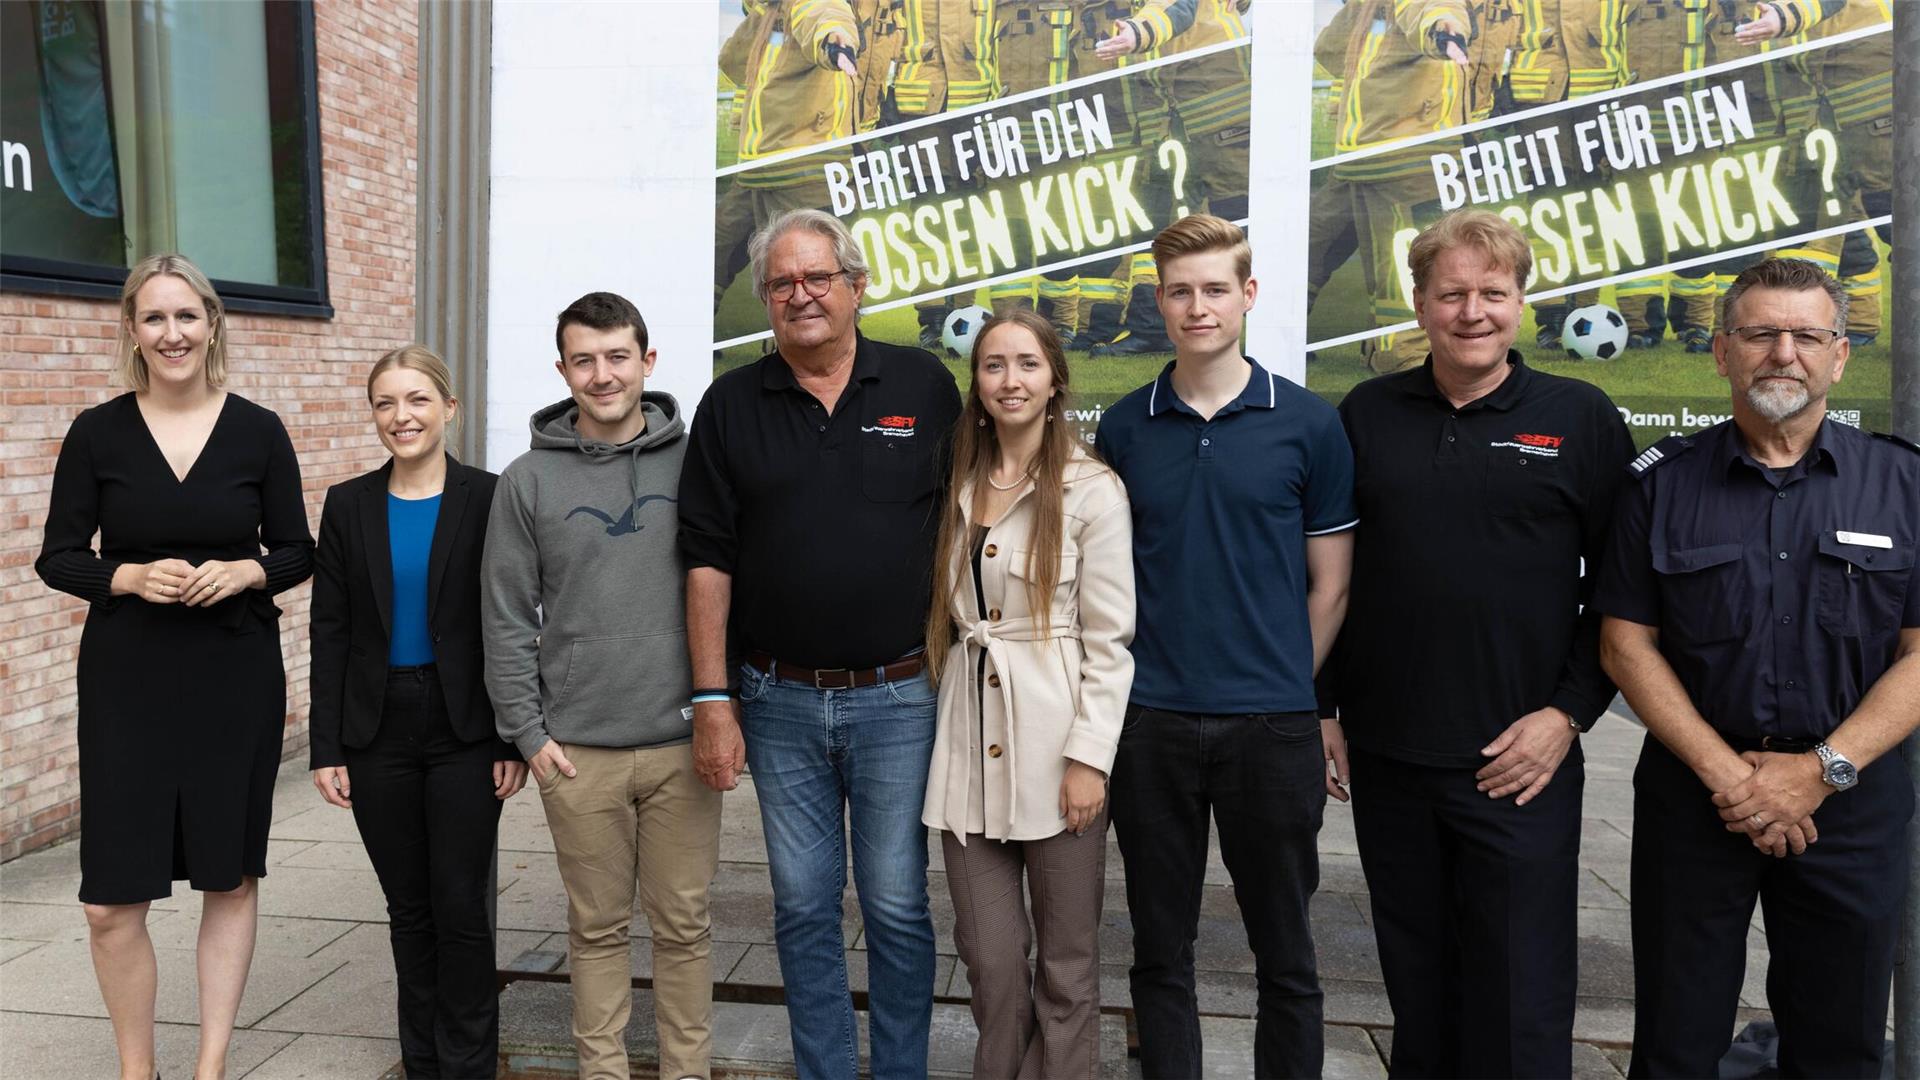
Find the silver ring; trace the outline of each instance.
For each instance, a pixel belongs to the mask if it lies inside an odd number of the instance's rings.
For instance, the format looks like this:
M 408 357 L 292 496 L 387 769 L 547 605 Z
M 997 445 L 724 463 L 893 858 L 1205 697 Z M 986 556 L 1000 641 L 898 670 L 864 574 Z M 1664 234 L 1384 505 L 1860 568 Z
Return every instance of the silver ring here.
M 1750 820 L 1754 822 L 1757 825 L 1763 827 L 1767 824 L 1763 818 L 1757 813 L 1750 815 Z

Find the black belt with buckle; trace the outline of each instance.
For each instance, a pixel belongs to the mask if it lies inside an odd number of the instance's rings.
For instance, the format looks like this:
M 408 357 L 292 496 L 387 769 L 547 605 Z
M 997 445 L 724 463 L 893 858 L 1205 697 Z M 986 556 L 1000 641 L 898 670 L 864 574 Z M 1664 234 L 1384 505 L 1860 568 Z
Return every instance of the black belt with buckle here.
M 1812 737 L 1792 737 L 1772 735 L 1759 737 L 1723 735 L 1723 739 L 1736 751 L 1759 751 L 1777 753 L 1806 753 L 1812 751 L 1824 739 Z
M 764 674 L 824 690 L 851 689 L 904 680 L 918 675 L 926 668 L 926 656 L 920 653 L 880 666 L 854 669 L 812 669 L 777 661 L 768 652 L 754 651 L 747 655 L 748 664 Z

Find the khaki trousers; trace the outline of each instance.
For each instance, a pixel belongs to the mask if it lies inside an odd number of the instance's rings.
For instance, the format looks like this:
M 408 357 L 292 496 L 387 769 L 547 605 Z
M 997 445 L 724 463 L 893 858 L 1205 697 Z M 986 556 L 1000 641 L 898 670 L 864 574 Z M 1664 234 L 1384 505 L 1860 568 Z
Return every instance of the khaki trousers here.
M 578 772 L 572 779 L 558 773 L 538 783 L 568 898 L 569 951 L 573 998 L 573 1030 L 583 1079 L 626 1080 L 629 1074 L 623 1038 L 631 1007 L 629 937 L 636 891 L 652 931 L 655 1004 L 661 1077 L 708 1077 L 711 1066 L 712 984 L 708 887 L 717 869 L 721 795 L 701 783 L 694 774 L 691 744 L 654 748 L 563 747 Z
M 1065 831 L 1044 840 L 1000 842 L 974 833 L 963 846 L 952 832 L 942 832 L 944 861 L 956 916 L 955 940 L 971 986 L 971 1008 L 979 1033 L 973 1068 L 975 1078 L 1093 1078 L 1099 1074 L 1099 929 L 1103 898 L 1107 819 L 1105 812 L 1080 837 Z M 1022 897 L 1022 876 L 1032 897 L 1032 920 Z M 1031 973 L 1027 961 L 1038 934 L 1038 959 Z

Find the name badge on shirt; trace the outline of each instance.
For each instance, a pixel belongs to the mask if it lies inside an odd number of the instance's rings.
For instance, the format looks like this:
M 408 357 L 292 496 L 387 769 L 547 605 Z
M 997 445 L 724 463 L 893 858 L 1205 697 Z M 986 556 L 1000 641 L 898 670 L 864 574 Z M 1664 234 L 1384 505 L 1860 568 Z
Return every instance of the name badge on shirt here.
M 1875 534 L 1846 531 L 1842 530 L 1836 532 L 1836 539 L 1838 543 L 1891 550 L 1893 545 L 1889 536 Z

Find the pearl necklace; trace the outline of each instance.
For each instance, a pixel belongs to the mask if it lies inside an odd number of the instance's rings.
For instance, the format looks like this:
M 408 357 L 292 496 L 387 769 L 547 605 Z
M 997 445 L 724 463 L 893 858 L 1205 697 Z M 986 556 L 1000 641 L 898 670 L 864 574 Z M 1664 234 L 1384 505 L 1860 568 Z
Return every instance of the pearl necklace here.
M 990 486 L 999 491 L 1012 491 L 1022 486 L 1026 481 L 1028 477 L 1023 476 L 1012 483 L 1004 486 L 995 481 L 990 471 L 988 478 Z

